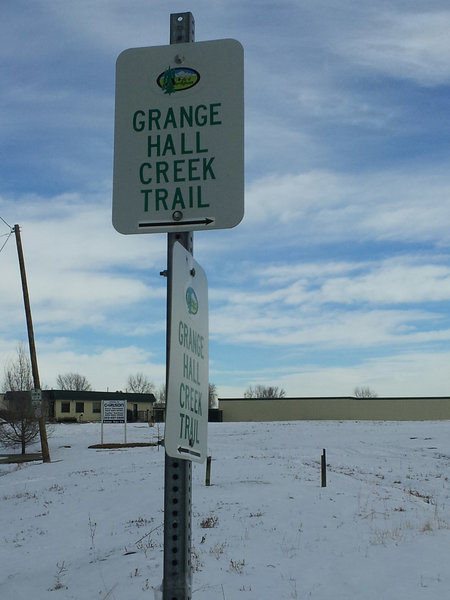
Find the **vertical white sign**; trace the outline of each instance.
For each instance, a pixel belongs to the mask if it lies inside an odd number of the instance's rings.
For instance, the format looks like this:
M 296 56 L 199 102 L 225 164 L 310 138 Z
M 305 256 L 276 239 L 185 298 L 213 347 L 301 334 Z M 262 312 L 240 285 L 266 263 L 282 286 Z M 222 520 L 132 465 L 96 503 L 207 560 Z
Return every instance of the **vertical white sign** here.
M 41 389 L 36 389 L 36 388 L 31 390 L 31 401 L 34 412 L 36 418 L 40 418 L 42 415 L 42 393 Z
M 208 400 L 209 380 L 208 306 L 207 278 L 205 272 L 188 251 L 176 241 L 173 249 L 171 327 L 170 342 L 168 387 L 166 405 L 165 448 L 168 456 L 201 462 L 206 459 L 207 451 Z

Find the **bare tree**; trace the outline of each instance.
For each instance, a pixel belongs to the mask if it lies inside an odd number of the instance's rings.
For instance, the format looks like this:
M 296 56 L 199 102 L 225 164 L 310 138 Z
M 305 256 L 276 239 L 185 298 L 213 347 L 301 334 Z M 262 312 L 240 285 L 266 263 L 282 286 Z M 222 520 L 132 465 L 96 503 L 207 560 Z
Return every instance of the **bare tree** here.
M 11 393 L 12 395 L 8 407 L 0 412 L 0 417 L 5 420 L 0 426 L 0 443 L 6 447 L 13 447 L 20 446 L 22 455 L 26 454 L 26 445 L 33 441 L 39 436 L 39 422 L 36 416 L 31 401 L 31 393 L 24 391 L 16 391 Z
M 24 344 L 20 344 L 17 348 L 17 355 L 16 359 L 9 362 L 5 368 L 4 374 L 3 391 L 29 391 L 34 387 L 33 384 L 32 372 L 30 360 L 27 354 Z
M 378 394 L 373 391 L 368 387 L 364 387 L 362 386 L 360 387 L 355 387 L 354 391 L 354 395 L 355 397 L 360 399 L 367 398 L 374 398 L 378 396 Z
M 161 384 L 157 391 L 155 393 L 156 398 L 158 403 L 160 403 L 165 404 L 166 400 L 166 386 L 165 384 Z
M 69 372 L 70 373 L 63 374 L 58 375 L 56 380 L 58 389 L 62 390 L 79 391 L 88 391 L 93 390 L 87 378 L 79 373 Z
M 251 398 L 255 399 L 260 398 L 284 398 L 286 394 L 284 389 L 277 386 L 266 386 L 260 384 L 248 387 L 244 394 L 244 398 Z
M 136 373 L 138 374 L 128 376 L 126 391 L 134 393 L 155 393 L 156 389 L 154 384 L 149 379 L 149 378 L 142 373 Z
M 209 408 L 218 408 L 218 399 L 217 388 L 215 384 L 213 383 L 209 383 L 208 394 L 208 404 Z

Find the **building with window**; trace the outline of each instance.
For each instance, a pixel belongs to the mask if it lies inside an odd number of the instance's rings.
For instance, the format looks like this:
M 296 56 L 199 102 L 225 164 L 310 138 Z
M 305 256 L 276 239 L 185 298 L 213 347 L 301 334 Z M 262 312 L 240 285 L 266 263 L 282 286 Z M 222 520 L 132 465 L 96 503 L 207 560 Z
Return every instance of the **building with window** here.
M 80 391 L 58 390 L 44 390 L 43 397 L 48 403 L 48 417 L 50 421 L 63 422 L 84 422 L 101 421 L 102 400 L 127 400 L 127 422 L 149 422 L 153 420 L 153 406 L 156 401 L 154 394 L 147 394 L 115 392 Z

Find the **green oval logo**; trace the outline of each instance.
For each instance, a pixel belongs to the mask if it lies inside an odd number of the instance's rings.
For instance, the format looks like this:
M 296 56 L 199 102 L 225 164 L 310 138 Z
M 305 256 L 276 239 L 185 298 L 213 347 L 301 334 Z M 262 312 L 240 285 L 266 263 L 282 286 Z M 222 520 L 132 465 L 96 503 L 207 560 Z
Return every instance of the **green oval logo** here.
M 198 301 L 197 296 L 193 288 L 189 286 L 186 292 L 186 303 L 189 314 L 195 315 L 198 311 Z
M 167 70 L 160 74 L 157 78 L 157 84 L 165 93 L 170 94 L 192 88 L 200 81 L 200 74 L 195 70 L 187 67 L 173 68 L 169 66 Z

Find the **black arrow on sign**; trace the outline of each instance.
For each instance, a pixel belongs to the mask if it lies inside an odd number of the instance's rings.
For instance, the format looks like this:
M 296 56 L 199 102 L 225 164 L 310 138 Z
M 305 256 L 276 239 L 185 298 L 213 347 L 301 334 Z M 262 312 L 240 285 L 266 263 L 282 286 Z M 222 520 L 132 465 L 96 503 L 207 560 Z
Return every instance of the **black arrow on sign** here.
M 179 446 L 177 449 L 179 453 L 189 454 L 197 457 L 201 457 L 201 453 L 188 448 L 186 448 Z
M 166 222 L 142 222 L 138 224 L 139 228 L 166 227 L 178 227 L 182 228 L 183 226 L 190 225 L 204 225 L 206 226 L 214 222 L 214 219 L 208 218 L 203 219 L 193 220 L 187 220 L 175 222 L 174 221 Z

